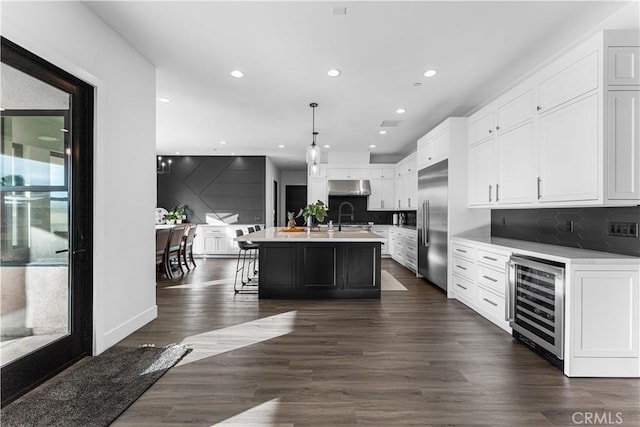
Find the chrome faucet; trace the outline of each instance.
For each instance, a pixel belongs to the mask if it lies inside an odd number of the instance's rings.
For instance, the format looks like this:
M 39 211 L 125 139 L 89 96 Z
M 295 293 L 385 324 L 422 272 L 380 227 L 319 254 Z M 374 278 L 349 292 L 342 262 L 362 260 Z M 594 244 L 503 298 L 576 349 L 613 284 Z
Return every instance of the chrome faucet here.
M 353 221 L 354 219 L 354 212 L 355 208 L 354 207 L 350 202 L 346 201 L 342 202 L 339 206 L 338 213 L 338 231 L 342 231 L 341 228 L 341 224 L 342 216 L 345 215 L 350 216 L 350 220 Z M 348 205 L 351 209 L 351 213 L 349 214 L 342 214 L 342 209 L 344 205 Z

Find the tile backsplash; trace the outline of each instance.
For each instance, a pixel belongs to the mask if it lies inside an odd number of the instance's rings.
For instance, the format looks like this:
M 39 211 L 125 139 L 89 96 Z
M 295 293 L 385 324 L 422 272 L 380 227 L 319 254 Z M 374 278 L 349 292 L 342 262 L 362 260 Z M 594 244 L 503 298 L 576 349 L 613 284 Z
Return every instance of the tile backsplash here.
M 536 209 L 519 209 L 491 210 L 491 236 L 500 237 L 564 246 L 636 256 L 640 256 L 640 239 L 636 237 L 609 236 L 609 223 L 613 222 L 632 223 L 640 223 L 640 206 L 628 207 L 558 208 Z

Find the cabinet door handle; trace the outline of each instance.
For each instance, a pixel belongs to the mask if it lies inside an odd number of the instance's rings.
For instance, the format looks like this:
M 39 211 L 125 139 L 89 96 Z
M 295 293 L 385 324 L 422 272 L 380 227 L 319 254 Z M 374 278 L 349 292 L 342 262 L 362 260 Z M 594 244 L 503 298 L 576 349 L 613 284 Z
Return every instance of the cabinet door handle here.
M 456 282 L 456 286 L 457 286 L 465 290 L 469 289 L 468 288 L 457 283 Z
M 540 199 L 541 197 L 541 178 L 539 177 L 537 177 L 537 199 Z
M 496 126 L 496 131 L 500 130 L 500 127 L 498 126 Z
M 484 259 L 487 259 L 491 261 L 495 261 L 494 262 L 498 260 L 495 258 L 490 257 L 486 256 L 483 256 Z
M 411 198 L 408 198 L 408 207 L 411 207 Z
M 381 200 L 381 208 L 384 208 L 384 200 Z
M 467 268 L 459 265 L 457 265 L 455 266 L 463 270 L 467 270 Z
M 484 301 L 496 307 L 498 306 L 498 304 L 493 302 L 490 300 L 486 298 L 483 298 L 483 302 Z
M 492 200 L 492 187 L 493 186 L 489 185 L 489 194 L 488 201 L 491 202 Z
M 487 279 L 493 282 L 497 282 L 497 279 L 495 279 L 485 275 L 483 275 L 483 278 Z
M 431 159 L 432 161 L 432 157 L 428 157 L 429 162 Z
M 496 202 L 500 201 L 499 200 L 499 185 L 497 182 L 496 187 Z
M 490 134 L 494 131 L 491 129 L 488 130 L 489 134 Z
M 537 111 L 541 111 L 542 109 L 542 107 L 541 106 L 537 106 L 536 109 Z
M 466 253 L 468 252 L 466 250 L 458 249 L 457 247 L 456 251 Z

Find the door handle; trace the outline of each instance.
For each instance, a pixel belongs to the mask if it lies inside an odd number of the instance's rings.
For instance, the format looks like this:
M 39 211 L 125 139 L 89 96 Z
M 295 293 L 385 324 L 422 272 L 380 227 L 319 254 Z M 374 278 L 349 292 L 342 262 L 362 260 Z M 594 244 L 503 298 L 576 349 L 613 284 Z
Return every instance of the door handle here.
M 430 201 L 424 201 L 423 204 L 423 212 L 422 210 L 423 218 L 422 240 L 422 244 L 425 248 L 429 246 L 428 241 L 428 231 L 430 219 L 430 211 L 429 213 L 430 205 Z
M 55 253 L 58 254 L 62 253 L 69 252 L 69 249 L 62 249 L 60 250 L 56 250 Z

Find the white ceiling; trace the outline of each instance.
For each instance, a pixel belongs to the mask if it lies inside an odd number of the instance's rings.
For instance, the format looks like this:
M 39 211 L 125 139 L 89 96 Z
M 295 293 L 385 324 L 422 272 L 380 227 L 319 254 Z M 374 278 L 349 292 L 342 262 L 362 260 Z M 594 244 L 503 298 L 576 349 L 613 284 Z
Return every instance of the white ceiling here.
M 447 117 L 467 115 L 545 60 L 626 4 L 610 1 L 395 2 L 247 2 L 105 1 L 85 4 L 157 67 L 157 96 L 171 98 L 171 103 L 157 103 L 157 150 L 159 154 L 208 155 L 272 155 L 280 168 L 303 168 L 305 147 L 311 142 L 312 113 L 308 103 L 317 101 L 316 124 L 319 145 L 330 144 L 333 151 L 362 151 L 375 144 L 370 153 L 374 161 L 394 160 L 414 150 L 417 139 Z M 385 135 L 378 134 L 382 120 L 403 120 Z M 333 67 L 343 71 L 339 78 L 329 78 L 326 72 Z M 236 68 L 244 72 L 245 78 L 235 80 L 229 73 Z M 332 15 L 332 7 L 347 7 L 347 15 Z M 440 72 L 428 80 L 422 73 L 432 67 Z M 401 107 L 408 109 L 402 116 L 394 111 Z

